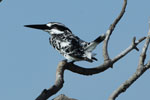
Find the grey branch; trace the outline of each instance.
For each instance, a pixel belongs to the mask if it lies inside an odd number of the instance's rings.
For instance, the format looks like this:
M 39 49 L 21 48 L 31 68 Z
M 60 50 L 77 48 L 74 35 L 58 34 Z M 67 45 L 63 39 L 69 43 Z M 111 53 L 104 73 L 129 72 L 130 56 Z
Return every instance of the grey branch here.
M 63 87 L 64 79 L 63 77 L 66 63 L 68 62 L 65 61 L 63 61 L 59 63 L 57 68 L 56 75 L 56 79 L 55 83 L 52 87 L 47 90 L 48 89 L 44 89 L 42 93 L 35 99 L 38 100 L 46 100 L 51 96 L 55 94 Z
M 147 38 L 144 46 L 142 52 L 140 56 L 139 63 L 139 67 L 144 66 L 142 65 L 144 65 L 144 63 L 146 56 L 146 51 L 147 51 L 150 40 L 149 37 L 150 39 L 150 18 L 149 21 L 149 29 Z M 140 65 L 141 65 L 141 66 L 140 66 Z
M 91 68 L 87 68 L 81 67 L 72 63 L 67 63 L 67 61 L 61 61 L 58 65 L 58 66 L 56 74 L 56 79 L 55 83 L 52 87 L 48 89 L 44 89 L 42 93 L 35 99 L 38 100 L 46 100 L 50 97 L 55 94 L 63 87 L 64 79 L 64 70 L 69 70 L 75 73 L 85 75 L 90 75 L 97 74 L 101 72 L 103 72 L 109 68 L 113 66 L 113 64 L 127 54 L 134 49 L 138 50 L 136 46 L 145 39 L 145 37 L 140 39 L 137 41 L 135 41 L 135 37 L 133 40 L 131 46 L 130 46 L 124 51 L 117 56 L 111 60 L 109 57 L 107 50 L 108 43 L 110 36 L 112 33 L 115 27 L 124 14 L 126 8 L 127 2 L 127 0 L 124 0 L 124 2 L 121 12 L 117 18 L 115 20 L 110 26 L 106 33 L 106 37 L 104 41 L 103 48 L 104 63 L 96 67 Z M 148 66 L 149 62 L 147 65 Z
M 150 61 L 148 61 L 148 63 L 144 65 L 145 60 L 146 56 L 146 52 L 150 42 L 150 27 L 149 30 L 147 38 L 146 36 L 146 41 L 143 48 L 142 52 L 139 59 L 139 62 L 136 72 L 127 80 L 112 93 L 108 100 L 115 100 L 120 94 L 124 92 L 138 79 L 146 70 L 150 68 Z
M 103 72 L 112 66 L 115 62 L 119 60 L 126 55 L 131 51 L 134 49 L 135 49 L 136 46 L 146 38 L 144 37 L 140 39 L 134 43 L 130 44 L 132 45 L 130 46 L 125 50 L 117 56 L 111 60 L 107 61 L 106 60 L 103 64 L 96 67 L 91 68 L 87 68 L 81 67 L 77 65 L 71 63 L 67 63 L 66 69 L 67 69 L 75 73 L 81 74 L 84 75 L 90 75 L 97 74 L 101 72 Z
M 136 46 L 145 39 L 147 38 L 145 37 L 142 38 L 137 41 L 136 42 L 134 37 L 132 43 L 126 50 L 123 51 L 117 56 L 113 59 L 112 60 L 113 64 L 114 63 L 123 57 L 127 54 L 132 50 L 134 49 L 138 51 L 138 48 Z
M 124 15 L 127 4 L 127 0 L 124 0 L 124 3 L 121 11 L 119 15 L 115 20 L 113 23 L 113 25 L 112 23 L 106 33 L 106 37 L 104 41 L 103 48 L 103 53 L 104 61 L 106 61 L 110 60 L 108 53 L 108 48 L 107 50 L 108 46 L 108 42 L 111 35 L 117 24 L 123 16 Z

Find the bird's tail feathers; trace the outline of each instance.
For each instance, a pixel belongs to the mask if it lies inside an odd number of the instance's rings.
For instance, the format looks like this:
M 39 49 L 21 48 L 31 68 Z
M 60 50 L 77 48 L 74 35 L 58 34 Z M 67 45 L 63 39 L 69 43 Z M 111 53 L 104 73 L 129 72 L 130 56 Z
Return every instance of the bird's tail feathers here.
M 93 42 L 94 42 L 98 44 L 102 42 L 105 38 L 106 36 L 106 34 L 102 34 L 102 35 L 96 38 Z
M 93 41 L 89 44 L 85 50 L 89 52 L 93 51 L 99 43 L 100 43 L 105 39 L 106 35 L 107 34 L 102 34 L 102 35 L 98 37 Z
M 93 56 L 96 56 L 96 53 L 88 52 L 86 52 L 86 57 L 92 61 L 94 60 L 97 61 L 97 59 Z

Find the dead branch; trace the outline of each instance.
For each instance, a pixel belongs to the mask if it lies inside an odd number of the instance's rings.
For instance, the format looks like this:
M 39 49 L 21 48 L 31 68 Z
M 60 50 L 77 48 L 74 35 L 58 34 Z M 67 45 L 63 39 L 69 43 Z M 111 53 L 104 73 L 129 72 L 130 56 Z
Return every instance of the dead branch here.
M 120 94 L 124 92 L 138 79 L 146 70 L 150 68 L 150 61 L 148 61 L 148 63 L 144 65 L 145 60 L 146 56 L 146 52 L 148 48 L 150 41 L 150 27 L 149 29 L 148 36 L 147 36 L 145 44 L 144 44 L 142 52 L 139 59 L 139 62 L 136 72 L 127 80 L 112 93 L 108 100 L 115 100 Z
M 85 75 L 90 75 L 97 74 L 101 72 L 103 72 L 109 68 L 111 67 L 109 66 L 111 66 L 117 61 L 127 54 L 134 49 L 135 49 L 136 46 L 145 39 L 145 38 L 146 37 L 142 38 L 137 41 L 136 41 L 134 45 L 132 44 L 130 45 L 132 46 L 130 46 L 124 51 L 120 54 L 111 60 L 107 62 L 105 62 L 101 65 L 96 67 L 91 68 L 87 68 L 81 67 L 77 65 L 69 63 L 67 63 L 66 68 L 67 69 L 75 73 Z
M 123 51 L 118 55 L 114 58 L 112 60 L 113 64 L 114 63 L 123 57 L 132 50 L 134 49 L 138 51 L 138 48 L 136 46 L 145 39 L 147 38 L 145 37 L 142 38 L 137 41 L 136 42 L 134 37 L 132 43 L 132 44 L 126 49 Z
M 65 61 L 63 61 L 59 63 L 57 68 L 56 75 L 56 79 L 55 83 L 52 87 L 47 90 L 48 89 L 44 89 L 42 93 L 35 99 L 38 100 L 46 100 L 51 96 L 55 94 L 63 87 L 64 79 L 63 77 L 66 63 L 68 62 Z
M 115 20 L 113 23 L 113 25 L 112 23 L 106 33 L 106 37 L 104 41 L 103 48 L 103 53 L 104 61 L 109 61 L 110 60 L 108 52 L 108 48 L 107 50 L 108 46 L 108 42 L 111 35 L 117 24 L 123 16 L 124 15 L 127 4 L 127 0 L 124 0 L 124 3 L 121 11 L 119 15 Z
M 146 56 L 146 51 L 147 51 L 150 40 L 149 37 L 150 39 L 150 22 L 149 23 L 149 29 L 147 38 L 143 48 L 142 52 L 140 56 L 139 63 L 139 68 L 144 65 L 144 63 Z M 150 18 L 149 20 L 150 21 Z
M 109 57 L 107 49 L 108 45 L 108 42 L 111 35 L 115 27 L 122 17 L 124 15 L 127 3 L 127 0 L 124 0 L 124 3 L 121 11 L 119 15 L 115 20 L 110 26 L 106 33 L 106 37 L 103 44 L 103 51 L 104 63 L 96 67 L 91 68 L 87 68 L 81 67 L 72 63 L 68 63 L 65 61 L 60 62 L 58 65 L 58 67 L 56 73 L 56 79 L 55 83 L 52 87 L 48 89 L 44 89 L 42 93 L 35 99 L 38 100 L 46 100 L 50 97 L 55 94 L 63 87 L 64 79 L 63 74 L 64 76 L 64 70 L 69 70 L 75 73 L 85 75 L 91 75 L 99 73 L 104 71 L 113 66 L 114 63 L 123 57 L 127 54 L 134 49 L 138 50 L 136 46 L 146 38 L 142 38 L 137 41 L 135 41 L 135 37 L 133 40 L 131 46 L 128 47 L 125 51 L 121 53 L 117 56 L 111 60 Z

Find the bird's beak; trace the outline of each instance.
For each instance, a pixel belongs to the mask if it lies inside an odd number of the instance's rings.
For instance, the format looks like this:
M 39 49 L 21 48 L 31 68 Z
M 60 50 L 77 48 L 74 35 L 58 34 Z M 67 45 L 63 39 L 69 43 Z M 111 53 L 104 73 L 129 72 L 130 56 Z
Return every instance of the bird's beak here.
M 40 24 L 38 25 L 24 25 L 24 27 L 27 27 L 37 29 L 46 30 L 50 28 L 45 24 Z

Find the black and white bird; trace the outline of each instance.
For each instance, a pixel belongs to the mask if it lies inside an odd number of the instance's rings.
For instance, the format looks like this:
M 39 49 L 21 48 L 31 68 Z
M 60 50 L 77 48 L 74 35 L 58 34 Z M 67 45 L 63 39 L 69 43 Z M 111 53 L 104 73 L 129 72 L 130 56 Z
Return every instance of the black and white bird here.
M 97 54 L 93 53 L 92 52 L 100 42 L 101 42 L 105 39 L 106 35 L 104 34 L 95 39 L 94 41 L 90 42 L 83 41 L 83 40 L 73 34 L 71 30 L 63 24 L 62 23 L 54 22 L 49 22 L 48 24 L 44 24 L 30 25 L 25 25 L 25 27 L 33 28 L 38 29 L 39 29 L 43 30 L 47 32 L 52 36 L 49 39 L 50 44 L 61 54 L 68 60 L 73 62 L 78 61 L 84 61 L 93 62 L 93 60 L 97 60 L 94 56 Z

